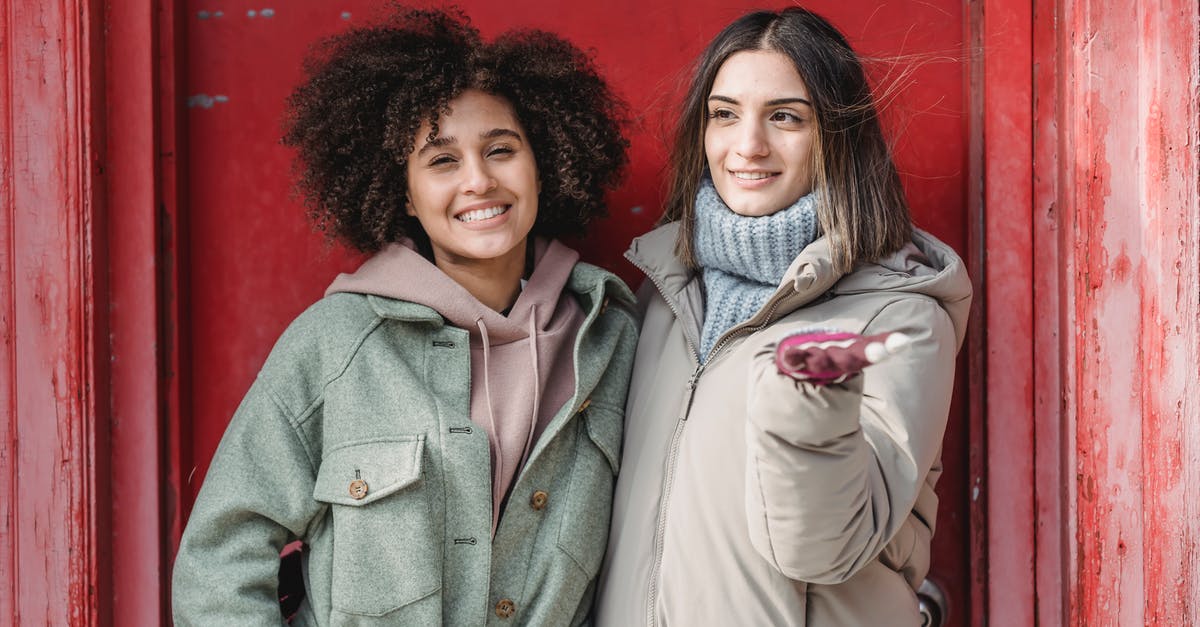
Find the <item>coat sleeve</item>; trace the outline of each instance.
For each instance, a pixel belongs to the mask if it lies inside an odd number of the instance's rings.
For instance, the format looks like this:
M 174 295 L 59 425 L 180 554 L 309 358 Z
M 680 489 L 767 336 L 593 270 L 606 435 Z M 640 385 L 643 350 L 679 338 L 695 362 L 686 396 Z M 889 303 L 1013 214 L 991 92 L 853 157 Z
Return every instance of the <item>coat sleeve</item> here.
M 173 578 L 173 613 L 175 625 L 283 625 L 277 593 L 280 549 L 288 542 L 304 535 L 309 522 L 315 518 L 321 506 L 312 498 L 316 464 L 294 419 L 273 394 L 262 377 L 252 387 L 235 414 L 217 450 L 188 521 L 174 565 Z
M 761 351 L 750 372 L 747 427 L 746 508 L 752 542 L 759 554 L 788 578 L 821 584 L 843 583 L 878 556 L 907 519 L 933 464 L 937 463 L 951 399 L 957 342 L 949 316 L 931 299 L 913 297 L 890 303 L 862 330 L 862 335 L 901 330 L 913 340 L 909 349 L 840 384 L 820 387 L 777 374 L 772 351 Z

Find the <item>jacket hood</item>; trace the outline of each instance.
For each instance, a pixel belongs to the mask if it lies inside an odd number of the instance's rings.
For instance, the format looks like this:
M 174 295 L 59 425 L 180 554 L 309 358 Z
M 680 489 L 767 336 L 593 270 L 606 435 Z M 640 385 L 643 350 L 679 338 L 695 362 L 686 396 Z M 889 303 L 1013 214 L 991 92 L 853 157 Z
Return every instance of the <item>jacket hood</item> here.
M 858 264 L 850 273 L 840 274 L 834 268 L 827 238 L 821 237 L 803 249 L 786 271 L 777 291 L 760 311 L 738 327 L 763 325 L 769 318 L 778 318 L 811 303 L 826 294 L 837 295 L 885 291 L 920 294 L 937 299 L 951 317 L 959 347 L 964 340 L 972 289 L 964 264 L 954 250 L 927 232 L 914 228 L 912 241 L 897 252 L 875 262 Z M 678 223 L 669 223 L 635 239 L 625 257 L 646 273 L 683 317 L 703 320 L 703 304 L 688 298 L 685 288 L 698 275 L 680 261 L 674 251 L 679 228 Z
M 912 242 L 897 252 L 876 262 L 862 265 L 840 279 L 832 288 L 834 294 L 849 294 L 884 291 L 920 294 L 936 299 L 948 313 L 954 326 L 957 344 L 961 346 L 964 340 L 972 293 L 972 286 L 963 262 L 952 248 L 927 232 L 914 228 Z

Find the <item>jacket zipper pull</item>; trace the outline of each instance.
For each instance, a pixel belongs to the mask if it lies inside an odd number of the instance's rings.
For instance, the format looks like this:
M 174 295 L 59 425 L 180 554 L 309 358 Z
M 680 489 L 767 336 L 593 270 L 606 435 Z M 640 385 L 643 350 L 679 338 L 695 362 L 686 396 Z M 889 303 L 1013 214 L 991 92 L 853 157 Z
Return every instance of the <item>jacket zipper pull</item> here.
M 703 366 L 699 366 L 692 374 L 688 381 L 688 386 L 687 401 L 682 418 L 682 422 L 686 422 L 690 414 L 690 410 L 693 402 L 698 379 L 703 370 Z

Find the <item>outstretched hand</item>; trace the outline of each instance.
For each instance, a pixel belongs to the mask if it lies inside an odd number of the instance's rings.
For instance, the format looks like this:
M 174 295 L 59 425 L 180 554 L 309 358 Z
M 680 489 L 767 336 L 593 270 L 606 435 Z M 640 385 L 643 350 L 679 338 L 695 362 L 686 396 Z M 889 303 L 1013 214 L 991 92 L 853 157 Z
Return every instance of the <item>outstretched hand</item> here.
M 797 332 L 780 340 L 775 348 L 775 361 L 779 373 L 799 381 L 805 381 L 815 385 L 827 385 L 840 383 L 856 375 L 869 366 L 907 349 L 910 343 L 909 337 L 900 332 L 888 332 L 870 336 L 834 331 L 817 330 Z

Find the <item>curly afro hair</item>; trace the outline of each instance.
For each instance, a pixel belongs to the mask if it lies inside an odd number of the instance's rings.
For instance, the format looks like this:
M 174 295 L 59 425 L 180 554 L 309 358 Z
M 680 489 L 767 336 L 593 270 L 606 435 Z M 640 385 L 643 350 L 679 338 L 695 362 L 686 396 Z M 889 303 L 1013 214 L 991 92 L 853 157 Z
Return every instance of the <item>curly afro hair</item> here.
M 407 164 L 421 121 L 429 120 L 436 136 L 436 120 L 449 109 L 448 103 L 470 88 L 508 99 L 525 131 L 534 154 L 541 185 L 538 215 L 531 234 L 541 236 L 581 235 L 589 221 L 605 212 L 604 194 L 619 183 L 626 165 L 628 142 L 621 133 L 627 117 L 625 106 L 610 90 L 586 54 L 557 35 L 539 31 L 511 31 L 486 44 L 461 11 L 403 9 L 383 23 L 351 30 L 321 42 L 304 64 L 306 79 L 288 98 L 283 143 L 297 149 L 298 188 L 317 227 L 363 252 L 373 252 L 403 237 L 410 237 L 428 255 L 429 241 L 416 218 L 406 214 Z

